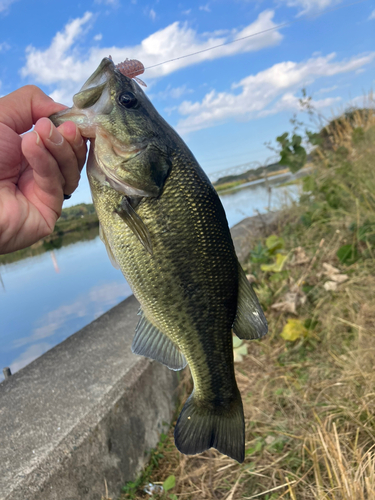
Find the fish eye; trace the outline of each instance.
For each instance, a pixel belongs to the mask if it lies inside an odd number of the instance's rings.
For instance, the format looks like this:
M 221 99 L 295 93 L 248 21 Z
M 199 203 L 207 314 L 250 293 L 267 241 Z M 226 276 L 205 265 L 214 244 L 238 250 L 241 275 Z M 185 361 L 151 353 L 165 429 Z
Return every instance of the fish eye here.
M 128 109 L 133 108 L 137 105 L 138 101 L 137 99 L 132 92 L 124 92 L 120 94 L 119 93 L 118 100 L 120 104 Z

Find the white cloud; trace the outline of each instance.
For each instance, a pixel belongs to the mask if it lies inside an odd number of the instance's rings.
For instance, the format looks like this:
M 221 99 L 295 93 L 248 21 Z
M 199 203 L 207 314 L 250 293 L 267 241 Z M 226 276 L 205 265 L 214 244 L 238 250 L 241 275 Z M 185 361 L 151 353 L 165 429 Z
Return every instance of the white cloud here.
M 149 13 L 149 17 L 154 21 L 156 18 L 156 12 L 152 9 L 150 9 Z
M 282 0 L 287 6 L 292 7 L 296 7 L 301 9 L 297 16 L 303 15 L 307 13 L 312 13 L 321 11 L 329 7 L 331 7 L 341 2 L 341 0 Z
M 57 81 L 66 79 L 67 74 L 70 73 L 70 80 L 81 81 L 81 75 L 74 75 L 73 67 L 78 54 L 67 55 L 68 51 L 83 32 L 85 26 L 92 17 L 92 13 L 86 12 L 82 18 L 75 19 L 66 25 L 63 32 L 58 32 L 53 39 L 49 48 L 44 51 L 39 51 L 30 44 L 26 49 L 26 56 L 27 60 L 26 65 L 21 71 L 22 76 L 33 75 L 37 81 L 49 84 Z
M 320 89 L 318 92 L 319 93 L 328 93 L 333 91 L 337 89 L 338 87 L 337 85 L 333 85 L 335 86 Z
M 187 15 L 189 15 L 191 13 L 191 9 L 186 10 L 182 11 L 182 14 Z
M 299 100 L 293 95 L 296 91 L 319 78 L 354 71 L 370 63 L 375 57 L 375 52 L 365 55 L 361 55 L 345 61 L 337 62 L 333 53 L 325 57 L 316 57 L 300 63 L 290 61 L 279 63 L 255 75 L 251 75 L 232 85 L 232 92 L 217 92 L 213 90 L 206 95 L 201 102 L 194 102 L 184 101 L 179 107 L 179 113 L 187 117 L 180 120 L 177 127 L 180 133 L 184 133 L 210 127 L 234 119 L 248 120 L 264 115 L 288 109 L 295 109 Z M 314 102 L 317 107 L 332 104 L 332 100 L 325 100 Z M 240 88 L 239 94 L 235 91 Z
M 370 93 L 368 95 L 364 94 L 365 95 L 360 95 L 355 97 L 350 100 L 349 104 L 351 107 L 366 108 L 375 108 L 375 100 L 374 96 Z
M 120 4 L 119 0 L 95 0 L 95 3 L 100 4 L 105 4 L 110 5 L 116 7 Z
M 156 98 L 160 100 L 174 99 L 178 99 L 184 95 L 189 94 L 193 92 L 193 90 L 188 88 L 185 84 L 179 87 L 173 87 L 169 85 L 162 91 L 158 92 L 158 93 L 153 95 L 149 95 L 149 98 L 152 99 Z
M 130 290 L 129 285 L 124 281 L 118 282 L 113 282 L 91 288 L 89 292 L 78 297 L 72 303 L 64 304 L 43 316 L 38 322 L 40 326 L 33 329 L 33 333 L 27 337 L 20 338 L 13 342 L 13 347 L 19 347 L 33 343 L 49 337 L 53 336 L 55 332 L 61 328 L 69 321 L 73 318 L 82 317 L 88 315 L 98 317 L 111 307 L 130 294 Z
M 93 37 L 93 38 L 95 41 L 99 41 L 102 40 L 103 37 L 101 33 L 98 34 Z
M 299 98 L 291 92 L 288 92 L 283 95 L 276 103 L 271 109 L 267 109 L 260 112 L 257 116 L 262 117 L 272 115 L 283 111 L 298 110 L 300 109 L 300 105 Z M 337 104 L 341 101 L 341 97 L 332 97 L 328 98 L 319 100 L 311 100 L 311 103 L 315 109 L 321 109 Z
M 209 4 L 205 4 L 207 5 L 203 5 L 199 6 L 199 10 L 208 12 L 209 14 L 211 11 L 210 7 L 209 9 Z
M 1 44 L 0 42 L 0 52 L 4 52 L 10 49 L 10 45 L 7 43 L 6 42 L 2 42 Z
M 375 8 L 370 15 L 368 19 L 369 20 L 374 20 L 375 18 Z
M 152 34 L 143 40 L 139 45 L 133 46 L 99 48 L 95 46 L 84 52 L 89 54 L 84 58 L 79 48 L 79 42 L 92 18 L 92 14 L 88 12 L 81 18 L 75 19 L 66 25 L 63 31 L 56 34 L 47 50 L 40 50 L 30 45 L 26 51 L 26 65 L 20 70 L 23 77 L 29 76 L 37 83 L 61 85 L 51 94 L 54 98 L 58 97 L 63 102 L 67 102 L 67 96 L 71 97 L 96 68 L 102 58 L 110 54 L 114 61 L 120 62 L 127 57 L 140 60 L 146 67 L 187 54 L 204 50 L 208 48 L 259 32 L 276 26 L 273 21 L 274 11 L 268 10 L 262 12 L 254 22 L 239 31 L 233 30 L 225 35 L 221 36 L 199 34 L 185 23 L 176 22 Z M 205 61 L 233 55 L 239 53 L 255 51 L 278 44 L 282 39 L 282 34 L 275 30 L 221 47 L 217 50 L 209 50 L 191 57 L 182 59 L 147 70 L 145 78 L 153 78 L 163 76 L 187 66 Z
M 0 0 L 0 13 L 4 12 L 5 13 L 6 13 L 10 6 L 12 4 L 18 0 Z

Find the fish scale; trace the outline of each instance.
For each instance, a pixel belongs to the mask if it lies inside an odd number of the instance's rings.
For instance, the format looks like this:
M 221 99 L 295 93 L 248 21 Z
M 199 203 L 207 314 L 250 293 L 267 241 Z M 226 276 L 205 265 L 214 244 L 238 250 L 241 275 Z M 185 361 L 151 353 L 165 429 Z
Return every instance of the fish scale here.
M 118 263 L 150 321 L 173 340 L 184 353 L 194 378 L 196 395 L 204 399 L 225 399 L 226 392 L 232 394 L 234 384 L 233 355 L 231 330 L 236 312 L 238 283 L 237 272 L 237 262 L 223 209 L 215 191 L 196 169 L 196 164 L 181 153 L 173 158 L 172 168 L 164 189 L 163 196 L 157 199 L 144 199 L 136 210 L 149 229 L 153 245 L 153 256 L 149 254 L 119 216 L 107 207 L 106 187 L 100 185 L 90 177 L 94 201 L 100 222 Z M 199 285 L 190 296 L 185 290 L 193 283 Z M 190 263 L 185 259 L 191 252 L 199 257 Z M 120 204 L 120 198 L 117 194 L 117 200 L 112 200 L 111 207 Z M 215 336 L 212 331 L 222 332 L 222 336 Z M 179 224 L 182 218 L 187 222 L 183 225 Z M 165 214 L 170 214 L 166 223 Z M 227 300 L 229 307 L 224 307 Z M 179 270 L 174 273 L 171 268 Z M 206 363 L 200 362 L 203 357 Z
M 256 296 L 237 260 L 224 210 L 216 192 L 191 152 L 178 135 L 157 112 L 137 83 L 113 65 L 112 60 L 106 58 L 73 98 L 74 106 L 51 117 L 56 126 L 69 119 L 76 122 L 83 136 L 90 138 L 91 142 L 87 169 L 94 203 L 101 226 L 100 233 L 112 262 L 121 269 L 141 305 L 132 348 L 133 352 L 152 358 L 177 371 L 189 364 L 195 388 L 184 406 L 175 427 L 175 444 L 180 451 L 187 454 L 196 454 L 213 447 L 242 463 L 244 456 L 244 420 L 242 402 L 235 379 L 233 358 L 232 331 L 239 337 L 248 340 L 262 337 L 267 331 L 267 323 Z

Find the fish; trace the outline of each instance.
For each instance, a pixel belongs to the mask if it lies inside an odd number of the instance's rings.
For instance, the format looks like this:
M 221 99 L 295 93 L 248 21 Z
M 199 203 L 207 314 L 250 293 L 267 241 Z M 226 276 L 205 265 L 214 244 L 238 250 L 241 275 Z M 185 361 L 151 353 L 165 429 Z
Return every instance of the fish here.
M 241 463 L 244 459 L 245 443 L 245 430 L 242 400 L 235 378 L 233 355 L 233 332 L 241 339 L 258 339 L 267 333 L 267 322 L 256 295 L 237 258 L 223 207 L 213 186 L 188 147 L 177 133 L 160 115 L 139 85 L 109 58 L 104 58 L 96 70 L 73 98 L 73 106 L 50 117 L 56 126 L 68 120 L 75 122 L 84 137 L 91 139 L 87 170 L 93 200 L 100 223 L 100 234 L 113 264 L 121 269 L 141 307 L 132 345 L 132 352 L 154 359 L 176 371 L 189 365 L 195 387 L 183 408 L 175 426 L 174 437 L 177 450 L 188 455 L 198 454 L 212 447 Z

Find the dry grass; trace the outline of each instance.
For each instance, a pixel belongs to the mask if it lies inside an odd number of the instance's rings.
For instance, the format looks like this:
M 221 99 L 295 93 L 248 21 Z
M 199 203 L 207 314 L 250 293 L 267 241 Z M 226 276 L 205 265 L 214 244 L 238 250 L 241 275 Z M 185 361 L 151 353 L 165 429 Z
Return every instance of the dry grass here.
M 360 237 L 360 229 L 365 222 L 375 223 L 374 133 L 370 131 L 373 123 L 367 116 L 360 122 L 360 114 L 354 114 L 342 123 L 335 124 L 334 141 L 346 144 L 347 153 L 343 161 L 336 151 L 321 152 L 315 177 L 314 200 L 306 199 L 303 205 L 289 210 L 277 232 L 285 241 L 284 252 L 288 254 L 287 265 L 281 273 L 265 273 L 252 258 L 246 264 L 248 271 L 255 275 L 258 296 L 265 307 L 270 333 L 265 339 L 248 343 L 248 355 L 236 367 L 236 375 L 244 405 L 246 428 L 246 458 L 242 465 L 213 450 L 194 457 L 181 455 L 173 444 L 173 428 L 157 452 L 162 455 L 157 466 L 147 477 L 148 482 L 161 484 L 170 475 L 176 476 L 176 485 L 167 493 L 151 498 L 202 500 L 234 500 L 241 499 L 282 500 L 371 500 L 375 499 L 375 266 L 372 243 Z M 305 297 L 294 315 L 272 309 L 271 305 L 282 300 L 286 292 L 293 289 Z M 285 341 L 279 334 L 292 316 L 308 327 L 305 335 L 293 342 Z M 333 291 L 325 289 L 324 263 L 338 267 L 348 278 Z M 358 248 L 358 258 L 344 264 L 337 258 L 337 250 L 349 242 Z M 309 260 L 301 265 L 295 264 L 292 257 L 296 247 L 303 247 Z M 330 206 L 325 189 L 327 185 L 334 187 L 338 200 L 336 207 Z M 150 498 L 141 487 L 135 493 L 125 494 L 122 498 Z M 365 131 L 367 139 L 354 145 L 360 127 Z M 301 224 L 301 213 L 309 214 L 309 225 Z
M 363 97 L 363 108 L 359 109 L 350 109 L 337 118 L 333 118 L 322 130 L 322 135 L 325 140 L 324 149 L 332 148 L 334 151 L 341 147 L 345 147 L 351 150 L 355 147 L 355 140 L 353 141 L 353 130 L 355 135 L 360 133 L 360 129 L 367 130 L 375 125 L 375 114 L 374 109 L 375 99 L 372 91 Z

